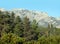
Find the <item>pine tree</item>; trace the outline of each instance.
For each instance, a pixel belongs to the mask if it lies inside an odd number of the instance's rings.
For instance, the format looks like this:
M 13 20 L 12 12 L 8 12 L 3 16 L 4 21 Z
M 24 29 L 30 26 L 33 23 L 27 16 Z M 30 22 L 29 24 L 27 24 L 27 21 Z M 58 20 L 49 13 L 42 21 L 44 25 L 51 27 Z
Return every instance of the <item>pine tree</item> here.
M 38 33 L 39 33 L 38 29 L 39 31 L 38 26 L 38 22 L 37 24 L 36 20 L 33 20 L 32 24 L 31 22 L 31 30 L 32 28 L 34 35 L 35 33 L 34 38 L 36 41 L 38 38 Z
M 14 25 L 15 15 L 13 11 L 10 16 L 10 21 L 9 21 L 11 29 L 10 29 L 13 34 L 13 31 L 15 24 Z
M 14 29 L 14 33 L 19 36 L 23 36 L 23 25 L 22 27 L 23 24 L 21 19 L 18 15 L 15 19 L 14 24 L 15 24 Z
M 27 41 L 32 40 L 34 38 L 35 34 L 34 34 L 32 29 L 31 28 L 29 18 L 25 17 L 23 21 L 24 26 L 23 24 L 24 28 L 23 32 L 24 30 L 23 35 L 23 36 L 26 40 Z

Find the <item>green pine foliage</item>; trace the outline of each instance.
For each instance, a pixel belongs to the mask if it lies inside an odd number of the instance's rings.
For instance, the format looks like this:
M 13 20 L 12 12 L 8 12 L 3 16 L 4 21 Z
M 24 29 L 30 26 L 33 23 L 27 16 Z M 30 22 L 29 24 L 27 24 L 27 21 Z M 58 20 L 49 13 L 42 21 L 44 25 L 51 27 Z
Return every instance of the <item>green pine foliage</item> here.
M 23 17 L 25 18 L 21 19 L 20 16 L 15 16 L 14 12 L 10 13 L 6 11 L 7 12 L 4 12 L 0 11 L 0 44 L 60 44 L 60 29 L 55 27 L 51 24 L 48 24 L 48 27 L 45 27 L 39 26 L 37 22 L 35 21 L 37 20 L 34 20 L 31 22 L 28 17 Z

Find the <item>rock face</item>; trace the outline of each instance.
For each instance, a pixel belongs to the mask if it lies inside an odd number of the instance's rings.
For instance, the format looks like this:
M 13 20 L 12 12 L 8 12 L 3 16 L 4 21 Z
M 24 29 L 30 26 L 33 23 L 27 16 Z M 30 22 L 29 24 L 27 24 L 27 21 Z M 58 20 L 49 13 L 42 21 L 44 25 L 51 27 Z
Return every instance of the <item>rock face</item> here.
M 13 12 L 15 13 L 15 16 L 20 16 L 22 18 L 26 16 L 30 19 L 30 21 L 34 20 L 35 19 L 39 25 L 43 26 L 47 26 L 49 22 L 50 23 L 54 25 L 52 26 L 57 26 L 55 27 L 60 28 L 60 18 L 56 18 L 51 16 L 47 16 L 49 15 L 45 12 L 35 11 L 33 11 L 25 9 L 14 9 L 7 11 L 9 10 L 2 9 L 0 8 L 1 11 L 6 12 L 4 11 Z

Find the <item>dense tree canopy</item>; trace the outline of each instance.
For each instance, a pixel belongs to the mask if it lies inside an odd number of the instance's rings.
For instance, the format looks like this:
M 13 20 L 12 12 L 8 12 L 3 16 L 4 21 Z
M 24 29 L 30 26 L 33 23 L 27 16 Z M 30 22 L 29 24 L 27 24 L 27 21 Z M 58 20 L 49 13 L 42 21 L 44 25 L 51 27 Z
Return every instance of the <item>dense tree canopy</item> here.
M 8 13 L 10 12 L 5 11 L 7 12 L 1 12 L 0 10 L 0 44 L 60 44 L 60 29 L 55 27 L 51 24 L 48 24 L 48 27 L 45 27 L 39 26 L 37 22 L 35 21 L 37 20 L 34 20 L 31 22 L 28 17 L 23 17 L 25 18 L 21 19 L 20 16 L 15 16 L 14 12 Z

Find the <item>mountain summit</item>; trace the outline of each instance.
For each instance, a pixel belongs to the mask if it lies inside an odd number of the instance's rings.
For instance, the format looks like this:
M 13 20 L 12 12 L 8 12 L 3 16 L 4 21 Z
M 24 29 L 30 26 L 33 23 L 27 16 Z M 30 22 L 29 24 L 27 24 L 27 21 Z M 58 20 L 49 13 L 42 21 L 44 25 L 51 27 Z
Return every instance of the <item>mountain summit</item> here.
M 57 26 L 55 27 L 60 28 L 60 18 L 56 18 L 51 16 L 47 16 L 49 15 L 45 12 L 36 11 L 24 9 L 15 9 L 9 10 L 9 11 L 2 8 L 0 8 L 0 11 L 6 12 L 4 11 L 13 12 L 15 13 L 15 16 L 20 16 L 22 18 L 26 16 L 31 20 L 31 21 L 35 19 L 37 22 L 38 24 L 39 22 L 39 25 L 43 26 L 47 26 L 48 24 L 49 23 L 54 25 L 52 26 Z

